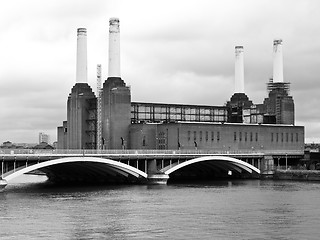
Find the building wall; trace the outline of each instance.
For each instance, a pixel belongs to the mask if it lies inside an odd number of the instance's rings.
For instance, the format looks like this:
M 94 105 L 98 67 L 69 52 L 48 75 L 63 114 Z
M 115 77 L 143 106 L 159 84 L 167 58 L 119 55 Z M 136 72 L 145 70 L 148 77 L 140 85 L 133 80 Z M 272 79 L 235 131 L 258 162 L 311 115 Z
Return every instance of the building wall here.
M 282 98 L 281 107 L 281 123 L 291 124 L 295 124 L 294 107 L 294 102 L 292 97 L 287 97 L 283 99 Z
M 294 107 L 294 102 L 292 96 L 288 96 L 288 83 L 278 83 L 275 85 L 269 84 L 270 86 L 269 85 L 270 90 L 268 98 L 265 98 L 264 103 L 266 110 L 266 114 L 269 116 L 274 116 L 274 123 L 279 124 L 295 124 L 295 120 L 294 115 L 295 114 Z
M 67 149 L 68 143 L 67 144 L 68 138 L 68 133 L 67 124 L 68 126 L 67 121 L 63 121 L 63 149 Z
M 228 109 L 228 122 L 235 123 L 243 123 L 244 121 L 243 111 L 246 107 L 247 109 L 250 108 L 253 104 L 251 100 L 249 100 L 249 99 L 245 93 L 235 93 L 231 96 L 230 101 L 228 101 L 226 105 Z
M 88 125 L 88 121 L 90 118 L 89 113 L 91 108 L 89 100 L 95 99 L 94 94 L 90 86 L 86 83 L 76 83 L 72 89 L 67 102 L 67 149 L 88 149 L 88 143 L 91 141 L 90 136 L 88 133 L 89 128 Z
M 57 129 L 57 147 L 55 148 L 60 149 L 67 149 L 67 121 L 63 121 L 63 126 L 59 126 Z
M 157 143 L 156 141 L 157 137 L 156 133 L 158 124 L 132 124 L 130 127 L 130 133 L 129 131 L 130 139 L 130 144 L 129 148 L 132 149 L 157 149 Z
M 130 120 L 130 106 L 131 108 L 130 101 L 131 101 L 130 94 L 130 89 L 127 87 L 122 87 L 120 88 L 116 88 L 111 91 L 111 98 L 112 100 L 110 128 L 111 128 L 111 148 L 114 149 L 127 148 L 129 143 L 129 127 L 131 123 Z
M 64 130 L 63 126 L 59 126 L 58 128 L 57 126 L 57 149 L 64 149 L 64 136 L 63 132 Z
M 102 106 L 102 125 L 103 149 L 119 149 L 126 148 L 129 144 L 129 128 L 131 121 L 130 117 L 131 105 L 131 97 L 130 88 L 126 86 L 124 81 L 120 78 L 111 77 L 107 79 L 103 85 Z
M 63 121 L 63 126 L 61 126 L 57 127 L 57 149 L 67 149 L 68 147 L 67 142 L 68 140 L 67 121 Z
M 151 149 L 189 149 L 234 150 L 303 150 L 304 146 L 304 127 L 296 126 L 272 125 L 264 125 L 228 124 L 182 123 L 169 123 L 165 124 L 133 124 L 130 128 L 130 134 L 131 148 L 134 149 L 146 148 Z M 145 138 L 144 147 L 142 144 Z

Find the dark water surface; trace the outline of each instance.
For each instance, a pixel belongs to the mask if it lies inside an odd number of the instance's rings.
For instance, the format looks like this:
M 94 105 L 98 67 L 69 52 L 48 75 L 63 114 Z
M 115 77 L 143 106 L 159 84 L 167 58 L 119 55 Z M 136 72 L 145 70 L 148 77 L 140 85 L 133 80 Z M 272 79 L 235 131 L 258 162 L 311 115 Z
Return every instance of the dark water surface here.
M 210 182 L 195 184 L 185 184 L 161 186 L 115 186 L 109 187 L 54 187 L 39 183 L 31 183 L 43 181 L 43 177 L 24 176 L 14 183 L 8 185 L 4 192 L 0 193 L 0 239 L 320 239 L 320 182 L 271 181 L 247 180 Z

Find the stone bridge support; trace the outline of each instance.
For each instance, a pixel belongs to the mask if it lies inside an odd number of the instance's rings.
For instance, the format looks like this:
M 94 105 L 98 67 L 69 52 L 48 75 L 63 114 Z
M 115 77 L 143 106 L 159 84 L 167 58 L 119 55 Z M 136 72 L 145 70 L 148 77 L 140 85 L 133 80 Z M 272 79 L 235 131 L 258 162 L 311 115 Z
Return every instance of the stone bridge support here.
M 260 168 L 261 172 L 261 177 L 264 178 L 273 178 L 274 170 L 274 159 L 272 155 L 265 155 L 261 160 L 261 164 Z

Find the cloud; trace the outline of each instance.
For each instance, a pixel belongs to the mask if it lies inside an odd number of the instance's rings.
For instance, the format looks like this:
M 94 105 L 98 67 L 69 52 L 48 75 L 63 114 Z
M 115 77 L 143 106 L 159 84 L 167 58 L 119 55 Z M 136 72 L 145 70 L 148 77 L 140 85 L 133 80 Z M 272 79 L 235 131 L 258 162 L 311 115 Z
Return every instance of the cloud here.
M 272 41 L 276 38 L 283 38 L 285 80 L 291 81 L 291 92 L 295 101 L 297 125 L 306 125 L 306 139 L 320 139 L 318 100 L 320 70 L 319 66 L 320 38 L 318 31 L 320 24 L 318 12 L 320 2 L 316 0 L 287 0 L 277 1 L 263 0 L 259 1 L 249 0 L 238 1 L 234 0 L 218 1 L 200 0 L 153 1 L 143 0 L 115 0 L 69 1 L 13 0 L 1 5 L 0 14 L 0 26 L 2 33 L 0 39 L 0 100 L 2 104 L 2 111 L 0 119 L 0 141 L 35 142 L 40 131 L 50 133 L 52 141 L 56 139 L 56 127 L 66 120 L 66 103 L 68 95 L 75 82 L 76 40 L 76 28 L 85 26 L 88 30 L 88 69 L 89 83 L 94 91 L 96 87 L 96 64 L 102 64 L 103 79 L 107 79 L 108 41 L 108 18 L 113 17 L 120 17 L 121 39 L 121 65 L 122 77 L 132 87 L 132 97 L 133 101 L 215 105 L 223 105 L 231 96 L 233 92 L 234 57 L 234 46 L 244 45 L 245 75 L 245 93 L 256 103 L 262 103 L 267 94 L 266 84 L 272 75 Z

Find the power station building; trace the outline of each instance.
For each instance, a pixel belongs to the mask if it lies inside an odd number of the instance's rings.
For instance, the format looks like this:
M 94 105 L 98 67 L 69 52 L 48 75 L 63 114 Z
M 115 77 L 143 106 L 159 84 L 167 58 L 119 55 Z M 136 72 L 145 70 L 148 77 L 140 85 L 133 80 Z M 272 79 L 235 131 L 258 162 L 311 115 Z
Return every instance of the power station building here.
M 78 28 L 77 47 L 77 67 L 76 82 L 69 95 L 67 103 L 67 121 L 63 121 L 63 126 L 58 127 L 58 149 L 177 149 L 240 150 L 261 150 L 266 151 L 273 150 L 304 150 L 304 126 L 295 126 L 294 111 L 294 102 L 289 90 L 290 82 L 285 82 L 283 76 L 283 63 L 282 40 L 275 40 L 273 44 L 273 77 L 267 84 L 268 95 L 261 104 L 254 104 L 244 92 L 244 69 L 243 46 L 235 46 L 235 90 L 229 101 L 224 106 L 190 105 L 161 103 L 131 102 L 131 90 L 121 78 L 120 69 L 120 40 L 119 19 L 111 18 L 109 22 L 109 60 L 108 77 L 101 88 L 98 83 L 97 97 L 87 82 L 87 33 L 85 28 Z M 102 77 L 98 73 L 98 80 Z

